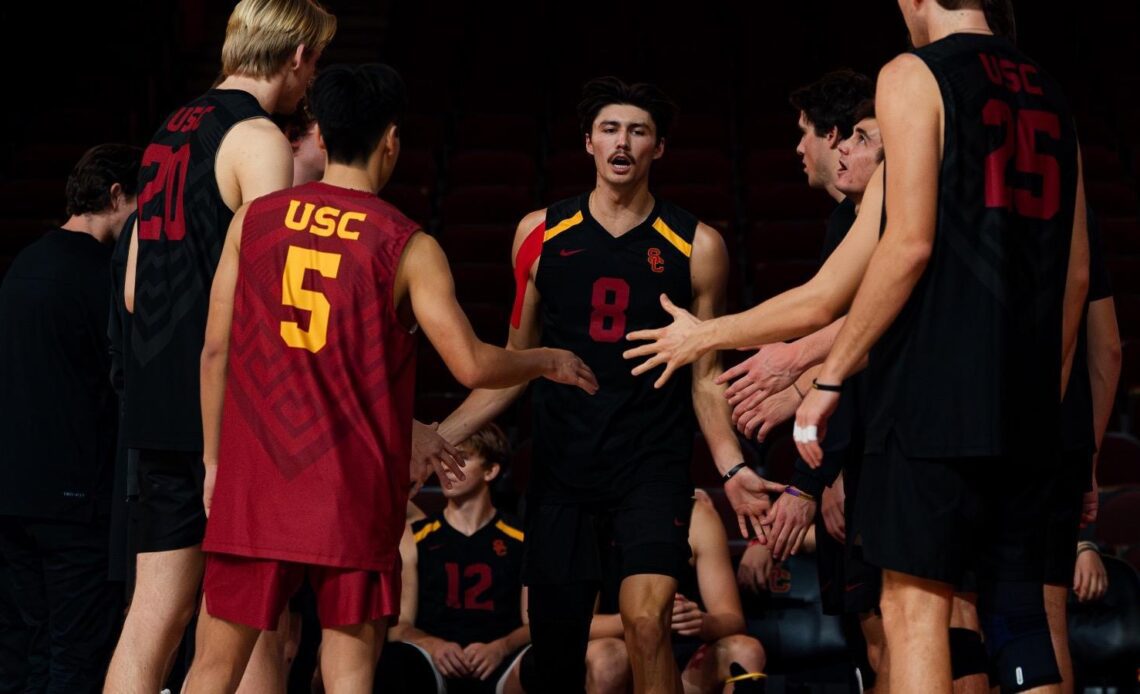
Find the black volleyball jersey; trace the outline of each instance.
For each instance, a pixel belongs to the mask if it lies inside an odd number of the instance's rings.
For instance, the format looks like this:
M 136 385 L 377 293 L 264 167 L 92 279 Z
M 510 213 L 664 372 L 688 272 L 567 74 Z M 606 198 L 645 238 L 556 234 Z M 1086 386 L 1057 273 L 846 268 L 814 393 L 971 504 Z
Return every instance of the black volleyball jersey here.
M 138 250 L 134 313 L 131 321 L 127 360 L 126 426 L 130 447 L 195 451 L 202 448 L 199 372 L 211 285 L 229 224 L 234 214 L 223 200 L 215 178 L 215 161 L 222 140 L 232 127 L 243 120 L 269 116 L 250 93 L 239 90 L 212 90 L 169 115 L 144 152 L 138 198 Z
M 928 266 L 898 316 L 872 350 L 869 382 L 874 390 L 868 421 L 868 449 L 879 450 L 893 430 L 906 454 L 921 457 L 998 456 L 1036 446 L 1059 447 L 1062 310 L 1075 206 L 1077 140 L 1070 111 L 1056 82 L 1005 39 L 986 35 L 955 34 L 915 51 L 936 77 L 944 106 L 944 147 L 939 173 L 937 224 Z
M 645 222 L 616 238 L 591 217 L 588 207 L 589 193 L 550 205 L 542 231 L 541 253 L 535 282 L 540 298 L 542 345 L 574 351 L 597 375 L 600 389 L 592 396 L 575 387 L 541 379 L 534 382 L 534 463 L 531 491 L 553 501 L 606 501 L 622 496 L 633 484 L 652 479 L 687 480 L 694 432 L 690 368 L 681 369 L 659 390 L 652 387 L 663 367 L 634 378 L 629 372 L 638 362 L 624 359 L 622 353 L 636 345 L 624 338 L 630 331 L 667 326 L 672 319 L 660 304 L 660 294 L 667 294 L 675 305 L 688 308 L 693 297 L 689 263 L 698 219 L 681 209 L 659 199 Z
M 511 517 L 498 513 L 483 527 L 469 537 L 450 526 L 440 513 L 412 523 L 417 553 L 418 594 L 415 627 L 429 634 L 464 646 L 474 642 L 486 643 L 506 635 L 521 625 L 522 562 L 524 533 L 520 530 L 522 526 Z

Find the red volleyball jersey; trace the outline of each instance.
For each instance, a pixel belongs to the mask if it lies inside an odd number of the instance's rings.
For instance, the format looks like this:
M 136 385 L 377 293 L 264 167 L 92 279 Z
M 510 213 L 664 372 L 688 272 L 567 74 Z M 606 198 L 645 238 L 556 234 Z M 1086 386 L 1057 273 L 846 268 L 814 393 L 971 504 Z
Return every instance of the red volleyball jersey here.
M 259 198 L 249 206 L 244 222 L 235 297 L 217 477 L 204 546 L 205 551 L 369 570 L 387 570 L 397 560 L 407 501 L 415 368 L 415 338 L 398 320 L 393 304 L 393 281 L 406 243 L 419 226 L 372 194 L 314 182 Z

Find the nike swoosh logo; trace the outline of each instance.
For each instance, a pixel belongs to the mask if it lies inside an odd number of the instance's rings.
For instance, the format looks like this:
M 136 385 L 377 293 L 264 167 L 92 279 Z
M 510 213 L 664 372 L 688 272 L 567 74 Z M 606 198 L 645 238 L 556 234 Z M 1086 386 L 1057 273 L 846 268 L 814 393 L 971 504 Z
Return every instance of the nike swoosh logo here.
M 563 249 L 559 252 L 562 257 L 566 257 L 578 254 L 585 251 L 587 249 L 577 249 L 571 250 Z
M 845 586 L 845 592 L 850 592 L 865 584 L 862 582 L 854 584 Z
M 674 519 L 673 521 L 675 526 L 678 527 L 684 527 L 685 523 L 682 521 L 678 519 Z

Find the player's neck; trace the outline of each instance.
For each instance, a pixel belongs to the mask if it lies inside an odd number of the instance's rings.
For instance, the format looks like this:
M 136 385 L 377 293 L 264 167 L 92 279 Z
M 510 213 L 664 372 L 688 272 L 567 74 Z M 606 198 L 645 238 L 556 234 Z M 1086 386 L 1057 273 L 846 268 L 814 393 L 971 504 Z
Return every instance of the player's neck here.
M 375 194 L 380 190 L 379 182 L 371 170 L 351 165 L 329 162 L 321 182 L 331 185 L 349 189 L 358 190 Z
M 957 33 L 989 34 L 993 33 L 987 22 L 984 11 L 975 9 L 968 9 L 942 13 L 938 13 L 931 17 L 928 29 L 929 39 L 932 43 Z
M 602 227 L 615 236 L 620 236 L 641 224 L 653 210 L 655 200 L 649 191 L 647 181 L 643 181 L 628 189 L 614 187 L 599 179 L 598 184 L 589 197 L 588 205 L 590 214 Z
M 835 202 L 840 203 L 846 198 L 845 194 L 839 190 L 833 182 L 824 185 L 824 189 L 828 195 L 832 197 Z
M 100 215 L 86 214 L 84 215 L 75 215 L 69 218 L 61 227 L 64 231 L 87 234 L 91 236 L 101 243 L 105 244 L 113 242 L 116 232 L 107 218 Z
M 274 113 L 283 87 L 283 78 L 277 77 L 269 79 L 265 78 L 256 78 L 244 75 L 235 74 L 226 77 L 223 81 L 216 85 L 214 89 L 238 90 L 250 93 L 267 113 Z
M 444 518 L 450 526 L 466 536 L 471 536 L 487 524 L 494 517 L 496 510 L 492 503 L 489 489 L 484 488 L 479 492 L 466 498 L 451 498 L 443 511 Z

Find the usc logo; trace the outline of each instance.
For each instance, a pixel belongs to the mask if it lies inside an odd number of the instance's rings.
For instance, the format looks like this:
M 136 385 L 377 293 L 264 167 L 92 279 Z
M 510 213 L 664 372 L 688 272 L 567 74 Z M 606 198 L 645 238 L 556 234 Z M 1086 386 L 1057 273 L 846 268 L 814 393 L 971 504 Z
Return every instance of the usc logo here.
M 305 203 L 303 209 L 299 200 L 291 200 L 284 222 L 287 228 L 298 231 L 305 231 L 321 237 L 331 237 L 334 233 L 340 238 L 350 240 L 357 240 L 361 232 L 348 229 L 349 222 L 364 222 L 367 214 L 360 212 L 345 212 L 330 206 L 323 206 L 318 208 L 312 203 Z
M 660 249 L 656 248 L 649 248 L 647 256 L 647 261 L 652 272 L 657 273 L 662 273 L 664 269 L 664 261 L 661 255 Z

